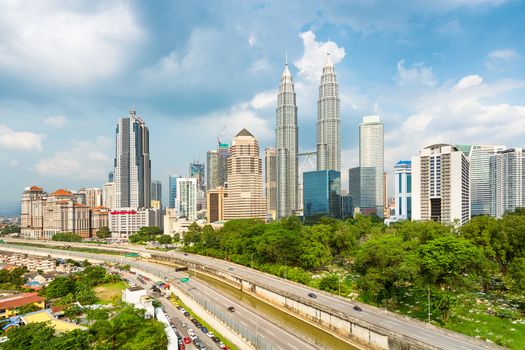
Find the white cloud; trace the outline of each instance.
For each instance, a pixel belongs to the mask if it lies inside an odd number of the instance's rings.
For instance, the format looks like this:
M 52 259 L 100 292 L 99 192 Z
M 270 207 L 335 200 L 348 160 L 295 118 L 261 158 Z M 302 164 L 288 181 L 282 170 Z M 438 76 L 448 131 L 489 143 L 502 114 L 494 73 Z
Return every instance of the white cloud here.
M 66 117 L 62 116 L 51 116 L 44 119 L 44 124 L 45 124 L 56 127 L 60 127 L 64 126 L 68 123 L 68 119 Z
M 248 41 L 248 43 L 250 47 L 253 47 L 255 45 L 257 40 L 255 35 L 253 33 L 249 36 Z
M 436 83 L 434 75 L 431 68 L 425 66 L 424 62 L 420 62 L 413 64 L 411 68 L 405 68 L 405 60 L 400 60 L 397 65 L 397 72 L 398 74 L 397 79 L 399 86 L 412 85 L 419 85 L 434 86 Z
M 273 90 L 269 91 L 267 91 L 256 94 L 253 99 L 249 102 L 249 105 L 255 109 L 260 109 L 265 108 L 270 106 L 275 107 L 276 105 L 277 95 L 277 91 Z
M 346 54 L 344 47 L 338 47 L 334 41 L 320 42 L 316 41 L 316 37 L 312 30 L 299 34 L 303 41 L 304 49 L 303 56 L 298 61 L 294 62 L 295 66 L 299 69 L 299 76 L 307 80 L 314 81 L 318 81 L 322 72 L 322 67 L 326 61 L 327 52 L 330 54 L 332 62 L 336 64 L 342 61 Z
M 488 58 L 495 59 L 504 60 L 508 60 L 516 58 L 519 56 L 514 50 L 510 49 L 504 49 L 500 50 L 497 50 L 493 51 L 488 54 Z
M 83 180 L 101 180 L 107 175 L 107 170 L 111 163 L 111 159 L 107 154 L 107 150 L 111 148 L 112 140 L 104 137 L 98 137 L 95 142 L 85 141 L 73 141 L 73 146 L 69 149 L 57 152 L 50 157 L 40 160 L 35 166 L 36 171 L 40 174 L 46 176 L 55 177 L 60 179 Z
M 47 85 L 58 84 L 69 86 L 82 86 L 98 80 L 113 76 L 126 67 L 128 53 L 135 49 L 135 44 L 144 37 L 144 33 L 138 25 L 129 5 L 125 1 L 107 2 L 91 2 L 78 6 L 78 2 L 72 3 L 51 0 L 34 2 L 30 1 L 9 1 L 0 3 L 0 72 L 33 82 L 38 81 Z
M 15 131 L 4 125 L 0 124 L 0 146 L 10 149 L 15 150 L 42 150 L 42 142 L 45 136 L 44 134 L 40 134 L 26 131 Z
M 483 83 L 483 78 L 478 75 L 468 75 L 461 79 L 454 87 L 457 90 L 461 90 L 479 86 Z
M 501 69 L 515 60 L 520 56 L 515 50 L 511 49 L 498 49 L 500 50 L 495 50 L 488 53 L 487 58 L 485 62 L 486 67 L 490 69 Z

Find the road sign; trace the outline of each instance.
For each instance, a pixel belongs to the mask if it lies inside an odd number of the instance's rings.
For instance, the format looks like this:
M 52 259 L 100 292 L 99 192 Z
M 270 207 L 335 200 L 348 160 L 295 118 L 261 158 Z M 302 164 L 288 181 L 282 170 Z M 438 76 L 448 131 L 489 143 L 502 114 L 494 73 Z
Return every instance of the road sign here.
M 190 278 L 188 277 L 184 277 L 186 278 L 180 278 L 180 281 L 183 282 L 189 282 Z

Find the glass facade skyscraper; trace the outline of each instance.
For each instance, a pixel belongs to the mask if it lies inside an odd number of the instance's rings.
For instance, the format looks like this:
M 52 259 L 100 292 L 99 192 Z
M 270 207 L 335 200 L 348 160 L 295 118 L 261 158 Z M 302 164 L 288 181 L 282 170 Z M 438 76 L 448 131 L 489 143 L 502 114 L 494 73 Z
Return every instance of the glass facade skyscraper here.
M 168 202 L 169 208 L 175 209 L 176 207 L 177 187 L 177 179 L 181 176 L 171 175 L 169 178 L 169 204 Z
M 319 221 L 323 217 L 341 218 L 340 172 L 335 170 L 323 170 L 303 173 L 303 187 L 304 185 L 303 198 L 304 203 L 303 205 L 304 219 L 305 223 L 314 223 Z
M 150 208 L 151 164 L 149 153 L 149 131 L 143 120 L 137 115 L 135 109 L 130 109 L 128 117 L 121 118 L 117 124 L 116 133 L 116 145 L 114 165 L 115 201 L 115 206 L 119 208 L 129 207 L 142 208 L 140 207 Z
M 374 211 L 379 217 L 383 217 L 385 204 L 384 201 L 384 128 L 379 116 L 365 116 L 359 126 L 359 165 L 361 169 L 361 179 L 360 183 L 361 187 L 360 204 L 361 211 Z
M 411 161 L 400 161 L 394 166 L 395 192 L 395 215 L 397 220 L 411 220 L 412 210 L 412 198 L 411 194 L 412 190 L 412 182 Z
M 498 152 L 491 157 L 490 164 L 491 194 L 491 215 L 499 218 L 503 216 L 505 212 L 513 211 L 519 207 L 525 207 L 525 150 L 521 148 L 512 148 Z
M 229 154 L 228 148 L 228 144 L 220 143 L 216 150 L 211 150 L 207 152 L 207 158 L 206 181 L 206 188 L 208 191 L 219 187 L 223 187 L 225 182 L 227 181 L 227 158 Z

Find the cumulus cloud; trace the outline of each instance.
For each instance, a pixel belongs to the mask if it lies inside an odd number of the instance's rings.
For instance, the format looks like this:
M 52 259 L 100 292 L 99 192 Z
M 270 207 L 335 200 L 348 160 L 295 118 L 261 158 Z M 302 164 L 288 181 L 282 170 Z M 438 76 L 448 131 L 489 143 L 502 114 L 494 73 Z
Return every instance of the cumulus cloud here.
M 431 68 L 425 66 L 424 62 L 420 62 L 413 64 L 411 68 L 405 68 L 405 60 L 400 60 L 397 65 L 397 81 L 400 86 L 411 85 L 419 85 L 434 86 L 436 83 L 434 75 Z
M 98 80 L 114 76 L 126 66 L 127 54 L 134 48 L 134 44 L 143 38 L 144 34 L 137 22 L 129 4 L 123 1 L 109 2 L 88 2 L 84 5 L 58 1 L 9 1 L 0 3 L 0 72 L 33 82 L 38 81 L 43 82 L 48 86 L 52 84 L 61 84 L 67 86 L 82 86 Z
M 38 151 L 42 149 L 42 142 L 45 137 L 44 134 L 35 133 L 26 131 L 15 131 L 4 125 L 0 124 L 0 145 L 8 149 L 15 150 L 24 150 L 22 151 L 38 150 Z
M 456 90 L 460 90 L 467 89 L 473 87 L 480 86 L 483 82 L 483 78 L 478 75 L 468 75 L 460 80 L 454 87 Z
M 299 71 L 299 76 L 307 80 L 314 81 L 318 81 L 322 72 L 322 67 L 326 61 L 326 57 L 329 52 L 332 62 L 336 64 L 342 61 L 346 54 L 344 47 L 339 47 L 335 42 L 331 41 L 322 42 L 316 41 L 316 36 L 311 30 L 300 34 L 303 41 L 304 51 L 303 56 L 298 61 L 294 62 Z
M 273 90 L 269 90 L 271 91 L 260 92 L 262 93 L 257 93 L 249 103 L 249 105 L 255 109 L 260 109 L 265 108 L 270 106 L 275 107 L 276 105 L 277 95 L 277 91 Z
M 111 165 L 111 159 L 107 154 L 107 150 L 111 148 L 112 140 L 104 137 L 98 137 L 95 142 L 83 140 L 77 140 L 73 141 L 72 147 L 66 150 L 57 152 L 50 157 L 42 159 L 34 166 L 35 170 L 41 175 L 59 178 L 59 179 L 90 180 L 101 180 L 106 176 L 108 167 Z
M 61 127 L 65 126 L 68 122 L 68 120 L 66 117 L 62 116 L 51 116 L 44 119 L 44 124 L 56 127 Z

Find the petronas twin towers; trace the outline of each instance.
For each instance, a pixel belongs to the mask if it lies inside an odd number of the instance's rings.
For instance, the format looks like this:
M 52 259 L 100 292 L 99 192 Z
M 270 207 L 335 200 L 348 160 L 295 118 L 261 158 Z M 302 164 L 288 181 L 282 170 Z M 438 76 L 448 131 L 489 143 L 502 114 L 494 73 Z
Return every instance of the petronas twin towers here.
M 296 96 L 292 77 L 286 60 L 284 72 L 281 77 L 277 102 L 276 115 L 277 186 L 277 217 L 280 218 L 294 215 L 296 210 L 300 208 L 298 180 L 298 137 Z M 327 59 L 323 69 L 319 90 L 317 128 L 317 170 L 335 170 L 340 171 L 341 157 L 341 132 L 340 103 L 334 67 L 329 54 L 327 54 Z

